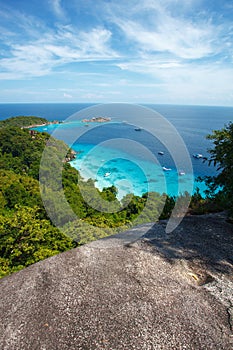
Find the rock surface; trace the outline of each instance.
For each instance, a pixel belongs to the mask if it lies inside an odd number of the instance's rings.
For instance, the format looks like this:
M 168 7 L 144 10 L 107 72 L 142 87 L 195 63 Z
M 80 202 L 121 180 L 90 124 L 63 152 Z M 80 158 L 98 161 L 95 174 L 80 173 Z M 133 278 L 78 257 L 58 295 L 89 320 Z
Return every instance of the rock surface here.
M 159 349 L 233 349 L 233 224 L 227 223 L 224 214 L 210 215 L 186 217 L 175 231 L 169 234 L 165 233 L 165 222 L 153 225 L 140 226 L 122 234 L 106 238 L 45 260 L 0 280 L 0 349 L 9 350 L 52 350 L 105 349 L 109 350 L 134 349 L 142 350 Z

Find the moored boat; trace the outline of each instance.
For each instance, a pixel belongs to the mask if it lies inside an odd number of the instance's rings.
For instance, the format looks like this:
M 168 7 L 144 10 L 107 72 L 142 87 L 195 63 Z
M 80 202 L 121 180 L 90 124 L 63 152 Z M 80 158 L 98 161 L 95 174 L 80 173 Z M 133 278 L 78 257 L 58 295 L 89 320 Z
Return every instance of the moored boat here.
M 197 159 L 203 158 L 203 156 L 204 155 L 200 154 L 196 153 L 198 154 L 193 154 L 193 157 Z
M 171 171 L 173 169 L 169 168 L 168 168 L 164 166 L 162 167 L 163 171 Z
M 111 175 L 111 173 L 110 172 L 106 172 L 104 175 L 104 177 L 107 177 Z

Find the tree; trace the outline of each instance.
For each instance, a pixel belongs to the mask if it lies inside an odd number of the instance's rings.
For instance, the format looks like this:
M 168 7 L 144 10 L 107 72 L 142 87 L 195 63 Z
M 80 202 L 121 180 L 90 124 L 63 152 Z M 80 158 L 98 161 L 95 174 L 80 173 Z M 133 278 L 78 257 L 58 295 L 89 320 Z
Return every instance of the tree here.
M 209 188 L 209 193 L 216 198 L 217 196 L 224 203 L 231 214 L 233 213 L 233 123 L 231 122 L 220 130 L 214 130 L 211 135 L 207 135 L 208 140 L 213 140 L 213 148 L 208 150 L 210 154 L 209 164 L 213 163 L 217 168 L 217 175 L 210 177 L 206 177 L 206 182 Z
M 16 116 L 18 117 L 13 117 L 0 121 L 0 129 L 1 127 L 12 126 L 23 127 L 27 127 L 34 124 L 38 124 L 36 125 L 48 123 L 48 121 L 44 118 L 33 116 Z
M 43 210 L 43 206 L 40 194 L 39 186 L 39 182 L 30 176 L 17 174 L 12 171 L 4 170 L 0 170 L 0 190 L 2 201 L 2 208 L 9 209 L 14 209 L 15 205 L 18 204 L 22 206 L 27 206 L 31 207 L 35 206 L 39 207 Z M 46 216 L 44 211 L 44 217 Z
M 15 212 L 8 216 L 0 214 L 0 261 L 1 265 L 0 270 L 0 277 L 19 270 L 36 262 L 59 253 L 71 249 L 77 245 L 67 236 L 51 225 L 51 223 L 47 220 L 39 218 L 39 208 L 21 207 L 17 207 Z

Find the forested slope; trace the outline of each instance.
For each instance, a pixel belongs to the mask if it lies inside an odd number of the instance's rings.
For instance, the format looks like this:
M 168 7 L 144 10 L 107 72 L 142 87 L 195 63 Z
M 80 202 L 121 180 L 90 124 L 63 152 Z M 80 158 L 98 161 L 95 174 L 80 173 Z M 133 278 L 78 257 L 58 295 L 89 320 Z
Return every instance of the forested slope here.
M 93 180 L 83 181 L 80 176 L 78 171 L 70 166 L 65 160 L 70 157 L 71 151 L 65 143 L 50 137 L 48 133 L 31 132 L 26 128 L 21 128 L 27 124 L 46 122 L 40 118 L 19 117 L 10 119 L 0 124 L 0 229 L 0 256 L 1 262 L 0 277 L 16 271 L 37 261 L 84 243 L 112 234 L 132 225 L 157 220 L 165 203 L 167 204 L 162 215 L 166 216 L 171 211 L 174 201 L 156 193 L 150 194 L 150 206 L 145 208 L 148 198 L 148 193 L 141 197 L 131 195 L 126 197 L 120 202 L 116 199 L 117 189 L 113 186 L 100 191 L 95 188 Z M 64 193 L 72 211 L 72 215 L 63 208 L 60 199 Z M 56 216 L 56 225 L 52 222 L 45 209 L 44 204 L 49 205 Z M 49 162 L 41 164 L 41 157 L 46 146 Z M 62 167 L 62 188 L 57 181 L 56 174 Z M 49 184 L 44 180 L 40 178 L 40 172 L 45 173 L 52 180 Z M 40 190 L 44 196 L 42 201 Z M 85 199 L 82 197 L 85 191 Z M 101 206 L 98 206 L 101 199 Z

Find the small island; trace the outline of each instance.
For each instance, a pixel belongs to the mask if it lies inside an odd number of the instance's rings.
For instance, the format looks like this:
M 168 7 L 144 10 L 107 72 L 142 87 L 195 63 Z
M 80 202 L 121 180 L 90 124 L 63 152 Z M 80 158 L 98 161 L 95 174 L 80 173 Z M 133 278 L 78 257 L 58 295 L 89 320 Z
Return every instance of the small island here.
M 4 120 L 0 121 L 0 128 L 5 127 L 12 127 L 29 128 L 33 125 L 47 125 L 48 121 L 47 119 L 41 117 L 31 116 L 17 116 L 15 117 L 11 117 Z
M 98 117 L 93 117 L 90 119 L 83 119 L 82 122 L 86 123 L 95 122 L 100 123 L 107 122 L 111 121 L 111 118 L 107 117 L 104 117 L 100 116 Z
M 46 119 L 41 117 L 31 116 L 18 116 L 14 117 L 11 117 L 4 120 L 0 121 L 0 128 L 5 127 L 19 127 L 22 129 L 28 129 L 33 128 L 50 125 L 53 124 L 60 124 L 61 122 L 56 120 L 50 121 L 49 121 Z

